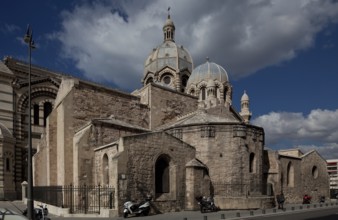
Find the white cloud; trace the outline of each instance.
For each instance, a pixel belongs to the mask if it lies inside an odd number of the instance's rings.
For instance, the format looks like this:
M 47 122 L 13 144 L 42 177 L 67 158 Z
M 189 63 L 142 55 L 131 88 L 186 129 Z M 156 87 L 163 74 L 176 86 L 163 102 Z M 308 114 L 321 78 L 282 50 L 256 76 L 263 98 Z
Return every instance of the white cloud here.
M 316 149 L 321 153 L 327 157 L 333 155 L 338 157 L 338 109 L 333 111 L 317 109 L 311 111 L 306 117 L 301 113 L 277 112 L 272 112 L 266 115 L 260 116 L 252 121 L 253 124 L 263 127 L 265 131 L 266 143 L 267 146 L 272 147 L 278 143 L 280 148 L 280 143 L 285 144 L 284 148 L 289 148 L 298 147 L 304 149 Z M 308 143 L 317 143 L 315 144 L 308 145 Z
M 212 1 L 204 0 L 197 1 L 191 0 L 166 0 L 164 1 L 94 1 L 90 3 L 81 3 L 71 10 L 62 14 L 62 30 L 56 34 L 58 40 L 62 43 L 63 55 L 75 61 L 77 68 L 83 71 L 88 78 L 103 82 L 104 81 L 112 82 L 121 88 L 130 90 L 140 87 L 140 81 L 142 77 L 144 61 L 153 48 L 162 42 L 162 26 L 166 20 L 167 7 L 171 6 L 171 14 L 176 26 L 176 42 L 182 44 L 191 52 L 195 65 L 201 64 L 207 56 L 212 60 L 225 67 L 233 78 L 239 78 L 249 75 L 262 68 L 294 58 L 299 50 L 305 50 L 313 45 L 316 34 L 324 28 L 330 22 L 338 22 L 338 3 L 334 1 L 316 0 L 311 1 L 297 0 L 288 1 L 282 0 L 230 1 L 216 0 Z M 121 14 L 127 15 L 127 23 L 125 18 Z
M 2 32 L 2 34 L 7 34 L 17 32 L 21 30 L 22 29 L 18 26 L 13 24 L 4 23 L 0 23 L 0 32 Z

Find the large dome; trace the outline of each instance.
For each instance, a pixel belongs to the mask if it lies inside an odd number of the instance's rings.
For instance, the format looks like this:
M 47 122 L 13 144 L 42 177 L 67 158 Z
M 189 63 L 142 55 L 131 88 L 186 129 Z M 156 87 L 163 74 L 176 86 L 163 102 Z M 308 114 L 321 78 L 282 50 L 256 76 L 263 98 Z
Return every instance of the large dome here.
M 164 41 L 161 45 L 154 49 L 148 57 L 145 62 L 144 74 L 146 75 L 149 72 L 155 73 L 161 70 L 165 67 L 168 66 L 172 68 L 177 71 L 183 70 L 184 69 L 188 69 L 191 73 L 193 66 L 192 59 L 188 51 L 182 46 L 178 45 L 172 41 Z
M 196 85 L 203 81 L 205 82 L 209 82 L 210 80 L 215 81 L 217 81 L 223 84 L 228 82 L 229 80 L 228 75 L 224 68 L 221 66 L 217 64 L 212 62 L 206 61 L 205 63 L 200 65 L 194 69 L 188 81 L 187 86 L 188 87 L 191 85 Z

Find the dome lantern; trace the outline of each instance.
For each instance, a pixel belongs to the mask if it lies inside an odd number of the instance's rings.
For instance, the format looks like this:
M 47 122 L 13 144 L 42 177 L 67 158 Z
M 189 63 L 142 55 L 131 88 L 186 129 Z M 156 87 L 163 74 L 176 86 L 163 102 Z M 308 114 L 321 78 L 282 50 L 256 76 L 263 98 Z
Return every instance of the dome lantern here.
M 168 9 L 168 16 L 166 21 L 163 27 L 164 38 L 164 42 L 166 41 L 170 41 L 174 42 L 175 28 L 175 26 L 173 22 L 170 17 L 170 6 Z

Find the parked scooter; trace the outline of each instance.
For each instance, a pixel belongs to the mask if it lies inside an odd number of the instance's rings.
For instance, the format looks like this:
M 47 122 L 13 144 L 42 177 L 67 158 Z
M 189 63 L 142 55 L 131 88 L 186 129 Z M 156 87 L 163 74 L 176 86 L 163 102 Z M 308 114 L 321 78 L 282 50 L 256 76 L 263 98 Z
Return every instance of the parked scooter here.
M 201 213 L 204 213 L 208 211 L 214 212 L 219 210 L 219 209 L 215 204 L 213 198 L 211 197 L 205 198 L 207 197 L 198 196 L 200 197 L 196 197 L 196 201 L 197 200 L 200 207 L 200 208 Z
M 46 203 L 45 205 L 41 204 L 42 205 L 38 205 L 38 207 L 34 208 L 34 212 L 32 213 L 35 215 L 34 219 L 37 220 L 47 220 L 51 219 L 45 216 L 47 216 L 49 212 Z M 27 208 L 23 211 L 23 215 L 27 216 Z
M 308 196 L 306 193 L 303 198 L 303 204 L 310 204 L 311 202 L 311 196 Z
M 151 196 L 148 196 L 145 201 L 140 202 L 142 203 L 137 203 L 130 201 L 125 202 L 124 205 L 124 218 L 127 218 L 129 214 L 130 215 L 135 215 L 137 216 L 142 215 L 146 216 L 149 214 L 150 210 L 150 202 L 152 198 Z

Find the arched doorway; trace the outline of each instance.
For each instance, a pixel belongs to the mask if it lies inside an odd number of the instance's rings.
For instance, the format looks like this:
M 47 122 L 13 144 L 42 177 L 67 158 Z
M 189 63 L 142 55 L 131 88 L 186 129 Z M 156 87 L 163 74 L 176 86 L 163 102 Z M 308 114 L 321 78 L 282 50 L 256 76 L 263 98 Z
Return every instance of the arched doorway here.
M 170 193 L 170 169 L 169 162 L 170 164 L 170 159 L 169 157 L 165 155 L 161 155 L 157 160 L 155 164 L 155 190 L 156 194 Z

